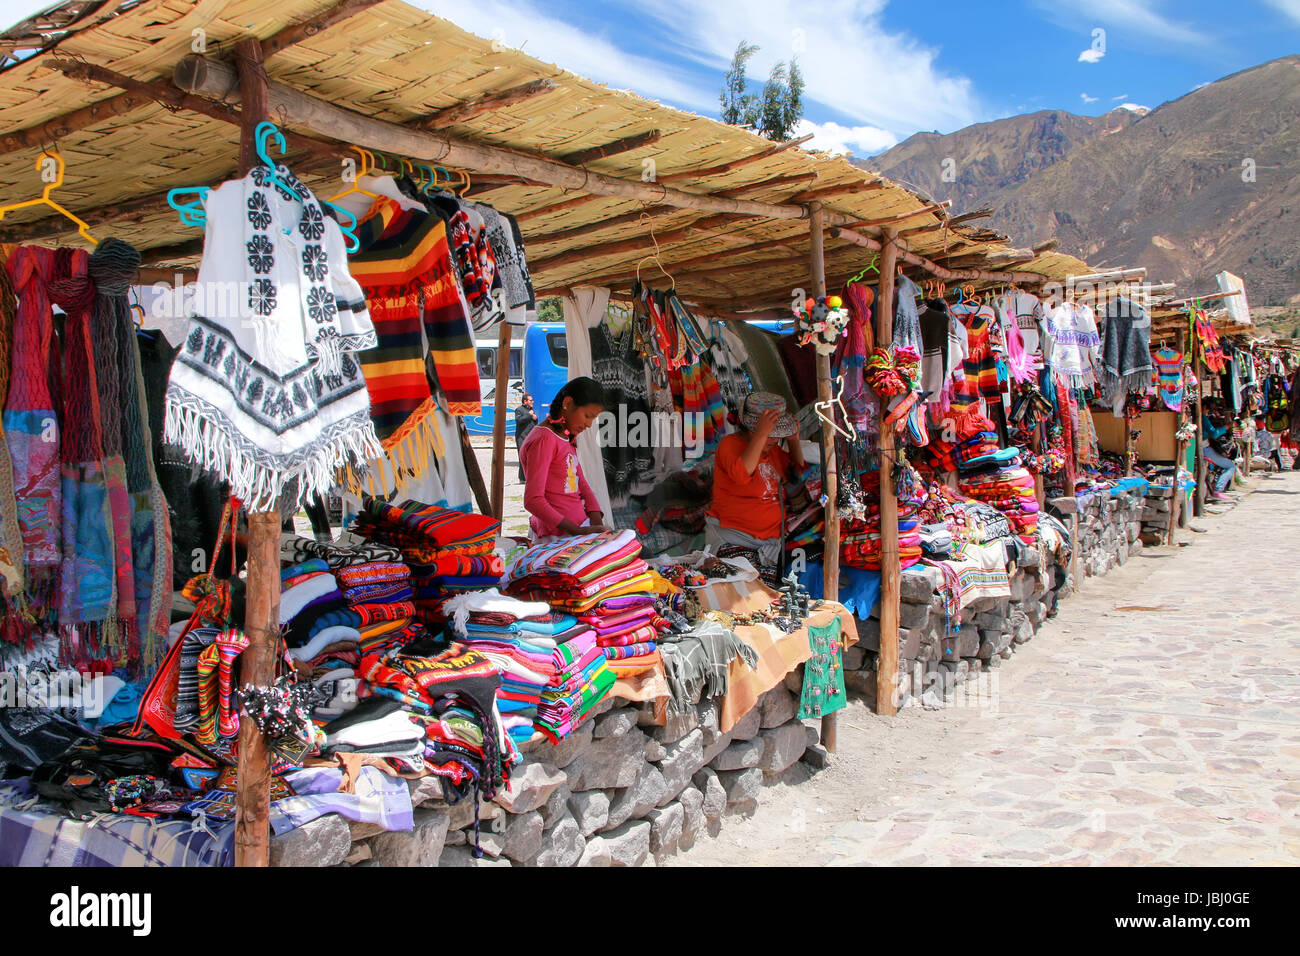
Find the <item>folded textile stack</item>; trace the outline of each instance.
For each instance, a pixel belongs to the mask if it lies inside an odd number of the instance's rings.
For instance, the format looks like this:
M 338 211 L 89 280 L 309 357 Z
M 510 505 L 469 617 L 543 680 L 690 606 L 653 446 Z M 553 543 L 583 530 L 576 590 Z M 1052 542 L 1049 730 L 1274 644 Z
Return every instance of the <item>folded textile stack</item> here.
M 631 530 L 584 535 L 531 547 L 506 573 L 507 594 L 546 602 L 556 613 L 573 615 L 591 631 L 558 649 L 558 682 L 543 695 L 537 727 L 556 739 L 565 736 L 608 691 L 618 676 L 638 673 L 660 665 L 657 637 L 665 622 L 655 613 L 656 576 L 639 556 L 641 546 Z
M 1013 446 L 1005 448 L 999 447 L 996 433 L 989 429 L 983 429 L 965 438 L 957 445 L 955 452 L 958 470 L 963 475 L 979 472 L 986 469 L 1007 466 L 1017 461 L 1020 453 L 1019 448 Z
M 313 708 L 313 716 L 323 720 L 340 716 L 355 704 L 356 680 L 355 669 L 358 663 L 360 634 L 353 621 L 339 618 L 338 613 L 348 606 L 336 577 L 323 557 L 308 557 L 281 569 L 280 621 L 284 629 L 285 641 L 299 679 L 311 682 L 316 688 L 319 708 Z
M 865 516 L 843 522 L 841 533 L 841 563 L 846 566 L 878 571 L 881 566 L 881 549 L 879 487 L 879 471 L 863 473 L 860 486 L 866 499 Z M 922 556 L 920 528 L 921 523 L 917 503 L 901 497 L 898 502 L 898 545 L 901 568 L 906 568 L 916 564 Z
M 502 678 L 497 704 L 506 733 L 517 743 L 529 739 L 533 734 L 543 694 L 568 682 L 573 673 L 561 674 L 571 662 L 560 649 L 576 637 L 591 634 L 591 629 L 570 615 L 555 614 L 545 602 L 525 602 L 501 594 L 495 588 L 453 596 L 445 605 L 448 621 L 459 642 L 488 658 L 497 666 Z
M 364 707 L 378 708 L 377 698 L 388 708 L 406 713 L 423 728 L 418 753 L 402 751 L 401 756 L 410 773 L 439 775 L 448 802 L 456 802 L 476 788 L 480 797 L 490 798 L 508 778 L 508 766 L 520 757 L 502 727 L 495 700 L 502 683 L 497 665 L 480 653 L 457 644 L 440 651 L 437 642 L 423 638 L 397 649 L 369 651 L 362 655 L 360 672 L 364 680 L 359 692 L 365 696 Z M 335 721 L 325 727 L 332 745 Z
M 963 475 L 959 480 L 959 487 L 964 494 L 995 508 L 1007 518 L 1013 533 L 1024 539 L 1032 539 L 1037 529 L 1039 507 L 1036 496 L 1034 478 L 1027 470 L 1017 464 L 1012 467 L 1003 467 L 973 475 Z
M 427 624 L 440 625 L 447 619 L 442 606 L 454 594 L 496 586 L 502 573 L 501 561 L 494 553 L 499 522 L 487 517 L 407 500 L 398 506 L 374 499 L 367 499 L 355 529 L 369 540 L 398 548 L 410 568 L 414 602 L 418 619 Z
M 358 667 L 363 654 L 394 649 L 428 634 L 414 618 L 410 570 L 396 548 L 380 545 L 332 546 L 297 537 L 282 540 L 282 556 L 316 555 L 285 570 L 282 574 L 320 574 L 323 568 L 334 568 L 329 576 L 336 586 L 330 600 L 312 604 L 287 623 L 286 641 L 299 676 L 316 685 L 318 702 L 312 715 L 319 720 L 335 718 L 356 706 L 359 691 Z

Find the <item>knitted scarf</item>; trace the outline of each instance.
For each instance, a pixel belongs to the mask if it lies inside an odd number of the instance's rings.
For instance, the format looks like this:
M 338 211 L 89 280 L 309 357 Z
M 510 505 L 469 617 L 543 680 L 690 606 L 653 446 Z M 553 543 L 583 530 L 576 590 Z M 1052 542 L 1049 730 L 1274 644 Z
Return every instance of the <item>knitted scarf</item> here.
M 138 665 L 142 673 L 151 673 L 161 659 L 170 619 L 172 580 L 171 533 L 167 504 L 155 472 L 141 359 L 127 294 L 140 263 L 139 253 L 127 243 L 111 237 L 101 242 L 90 256 L 89 272 L 97 291 L 94 319 L 97 367 L 115 370 L 111 392 L 105 393 L 110 375 L 100 375 L 106 453 L 119 456 L 123 466 L 129 517 L 127 545 L 131 578 L 119 577 L 120 588 L 131 587 L 134 599 L 134 629 L 139 639 Z M 124 555 L 118 573 L 128 566 Z M 118 541 L 118 554 L 123 555 L 122 541 Z
M 1150 319 L 1145 309 L 1139 304 L 1125 297 L 1107 299 L 1104 313 L 1105 322 L 1100 383 L 1103 401 L 1119 409 L 1129 392 L 1145 392 L 1153 369 L 1150 352 Z
M 126 581 L 130 581 L 129 507 L 125 501 L 125 475 L 120 456 L 110 461 L 105 453 L 104 418 L 106 410 L 97 380 L 115 375 L 115 361 L 101 366 L 93 345 L 92 314 L 96 290 L 87 273 L 89 257 L 84 250 L 72 250 L 69 274 L 48 284 L 51 299 L 67 313 L 62 344 L 64 371 L 60 417 L 61 435 L 62 552 L 58 606 L 61 659 L 82 669 L 105 656 L 122 657 L 134 631 L 134 595 L 132 586 L 123 587 L 117 570 L 123 559 L 121 544 L 125 544 Z
M 17 636 L 17 620 L 25 605 L 25 580 L 23 560 L 23 541 L 20 531 L 12 462 L 5 434 L 4 419 L 0 416 L 0 611 L 4 612 L 5 624 L 0 626 L 0 641 Z M 16 315 L 17 300 L 7 268 L 0 268 L 0 411 L 5 407 L 11 371 L 11 346 Z
M 433 458 L 432 450 L 439 444 L 421 334 L 422 328 L 438 379 L 453 415 L 477 415 L 481 410 L 478 371 L 471 328 L 453 264 L 445 221 L 438 215 L 403 209 L 395 201 L 380 197 L 357 232 L 362 248 L 350 259 L 351 272 L 366 292 L 376 329 L 378 345 L 360 356 L 372 403 L 372 415 L 380 442 L 401 483 L 420 478 Z
M 23 246 L 17 249 L 6 265 L 19 300 L 12 341 L 12 366 L 3 420 L 6 443 L 12 467 L 18 529 L 22 540 L 22 559 L 26 569 L 28 590 L 38 607 L 53 597 L 39 593 L 51 585 L 62 555 L 60 547 L 61 506 L 59 433 L 51 380 L 58 381 L 57 367 L 52 360 L 53 318 L 47 285 L 50 280 L 68 276 L 72 251 Z
M 375 346 L 375 333 L 360 290 L 348 274 L 342 236 L 336 222 L 323 216 L 312 194 L 282 166 L 277 171 L 299 194 L 291 201 L 269 187 L 266 168 L 258 167 L 242 180 L 230 181 L 210 191 L 206 201 L 207 229 L 198 287 L 207 290 L 239 289 L 238 295 L 208 295 L 202 313 L 191 317 L 187 337 L 173 367 L 166 397 L 166 439 L 180 446 L 190 460 L 231 484 L 231 493 L 253 510 L 266 510 L 279 504 L 295 506 L 329 491 L 339 469 L 373 460 L 383 454 L 370 419 L 370 400 L 355 352 Z

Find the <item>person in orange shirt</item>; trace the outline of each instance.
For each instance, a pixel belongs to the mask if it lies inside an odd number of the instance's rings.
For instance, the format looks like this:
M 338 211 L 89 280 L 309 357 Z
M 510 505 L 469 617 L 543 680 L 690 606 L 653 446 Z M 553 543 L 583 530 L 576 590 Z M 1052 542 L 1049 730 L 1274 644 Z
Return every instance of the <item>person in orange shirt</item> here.
M 803 472 L 805 466 L 797 435 L 798 427 L 794 418 L 786 412 L 785 400 L 772 392 L 755 392 L 746 398 L 739 420 L 741 431 L 723 438 L 715 455 L 712 504 L 706 516 L 706 543 L 712 545 L 738 545 L 756 550 L 763 565 L 780 568 L 782 562 L 784 534 L 784 487 L 786 480 Z M 779 443 L 786 439 L 786 450 Z

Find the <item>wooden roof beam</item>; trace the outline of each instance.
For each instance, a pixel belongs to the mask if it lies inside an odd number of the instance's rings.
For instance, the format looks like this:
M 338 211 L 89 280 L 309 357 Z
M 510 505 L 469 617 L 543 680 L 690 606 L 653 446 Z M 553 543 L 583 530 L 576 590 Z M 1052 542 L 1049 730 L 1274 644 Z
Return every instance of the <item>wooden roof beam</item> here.
M 622 197 L 710 212 L 759 216 L 772 219 L 804 219 L 809 215 L 806 206 L 779 205 L 687 192 L 656 183 L 626 180 L 539 157 L 460 138 L 375 119 L 335 105 L 279 82 L 269 83 L 272 114 L 280 118 L 283 123 L 368 148 L 480 172 L 513 174 L 553 186 L 577 189 L 591 194 Z M 173 78 L 176 85 L 192 94 L 232 99 L 234 67 L 221 61 L 191 55 L 178 63 Z M 853 221 L 853 217 L 827 211 L 826 222 L 836 225 Z
M 520 103 L 558 88 L 556 83 L 548 78 L 542 78 L 502 90 L 486 93 L 463 102 L 434 112 L 411 124 L 412 129 L 430 130 L 463 123 L 485 113 Z
M 130 91 L 97 102 L 27 128 L 0 136 L 0 155 L 28 148 L 45 148 L 59 138 L 115 117 L 125 115 L 158 100 L 156 95 Z M 330 27 L 377 4 L 381 0 L 344 0 L 316 17 L 284 28 L 262 43 L 264 56 L 268 57 L 304 40 L 312 38 Z
M 1007 272 L 973 269 L 948 269 L 930 260 L 902 248 L 897 248 L 897 255 L 899 260 L 918 267 L 944 281 L 975 281 L 1033 283 L 1043 281 L 1044 277 L 1040 274 L 1021 272 Z M 850 229 L 841 227 L 833 227 L 830 231 L 832 237 L 845 239 L 861 247 L 880 251 L 884 247 L 882 242 L 864 236 Z
M 784 151 L 798 146 L 812 138 L 815 134 L 808 134 L 796 139 L 766 147 L 748 156 L 710 167 L 682 171 L 659 176 L 658 181 L 662 183 L 695 179 L 724 174 L 746 165 L 765 159 Z
M 623 153 L 632 151 L 657 142 L 661 137 L 661 132 L 655 129 L 630 136 L 599 146 L 573 152 L 558 157 L 558 161 L 575 166 L 581 166 L 589 162 L 605 159 Z
M 847 194 L 853 194 L 882 188 L 882 183 L 878 181 L 868 181 L 860 180 L 807 191 L 792 196 L 788 201 L 802 203 L 817 201 L 831 197 Z

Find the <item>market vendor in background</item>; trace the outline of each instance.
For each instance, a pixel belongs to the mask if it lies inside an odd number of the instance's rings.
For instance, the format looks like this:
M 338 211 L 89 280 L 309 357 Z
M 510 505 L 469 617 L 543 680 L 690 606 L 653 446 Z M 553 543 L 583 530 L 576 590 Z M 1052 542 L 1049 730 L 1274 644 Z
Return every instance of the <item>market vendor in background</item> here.
M 592 425 L 603 411 L 605 399 L 601 385 L 592 378 L 580 376 L 563 386 L 552 401 L 547 419 L 530 430 L 520 448 L 520 460 L 525 476 L 524 506 L 530 515 L 530 526 L 534 542 L 560 536 L 573 536 L 606 530 L 599 501 L 583 474 L 576 448 L 577 437 Z
M 1217 422 L 1216 417 L 1223 414 L 1221 407 L 1207 400 L 1202 418 L 1202 428 L 1206 440 L 1204 451 L 1206 459 L 1222 470 L 1212 490 L 1208 489 L 1211 500 L 1226 500 L 1225 492 L 1230 485 L 1237 466 L 1227 454 L 1232 442 L 1232 434 L 1228 425 Z
M 746 398 L 738 421 L 741 431 L 723 438 L 716 452 L 711 506 L 706 516 L 706 543 L 715 546 L 735 545 L 756 550 L 763 565 L 780 569 L 783 555 L 784 521 L 784 488 L 787 480 L 803 472 L 805 465 L 797 436 L 798 428 L 795 419 L 787 413 L 785 399 L 771 392 L 754 392 Z M 780 447 L 784 439 L 788 448 Z

